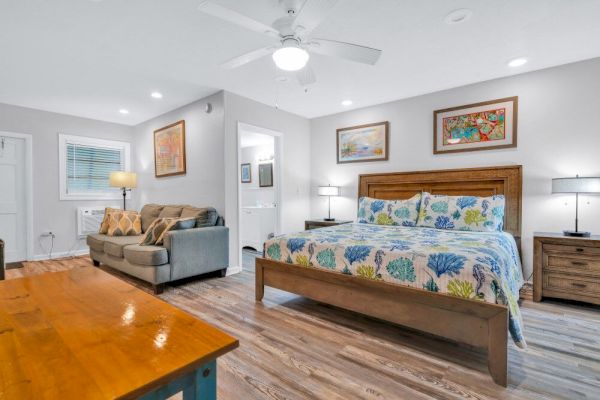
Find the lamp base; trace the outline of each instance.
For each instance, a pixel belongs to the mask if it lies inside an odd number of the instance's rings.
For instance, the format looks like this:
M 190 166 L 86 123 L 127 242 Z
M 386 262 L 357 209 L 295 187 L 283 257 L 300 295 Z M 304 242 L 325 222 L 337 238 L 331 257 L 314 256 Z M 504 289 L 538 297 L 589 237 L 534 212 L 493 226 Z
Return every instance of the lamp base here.
M 564 236 L 579 237 L 590 237 L 592 233 L 588 232 L 578 231 L 572 231 L 566 230 L 564 231 L 563 232 Z
M 329 222 L 335 221 L 335 218 L 325 218 L 322 220 Z

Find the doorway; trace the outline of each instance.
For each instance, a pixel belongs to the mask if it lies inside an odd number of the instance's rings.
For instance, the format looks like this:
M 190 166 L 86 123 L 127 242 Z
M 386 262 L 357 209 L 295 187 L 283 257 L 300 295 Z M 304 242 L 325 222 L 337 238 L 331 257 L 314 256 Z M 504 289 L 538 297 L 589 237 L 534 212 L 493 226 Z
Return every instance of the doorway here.
M 32 253 L 32 196 L 31 161 L 32 155 L 31 136 L 27 135 L 5 132 L 0 132 L 0 237 L 5 243 L 5 263 L 13 263 L 31 259 Z
M 246 258 L 251 257 L 262 251 L 263 243 L 270 238 L 281 233 L 281 165 L 282 133 L 275 131 L 243 123 L 238 123 L 238 208 L 239 206 L 238 233 L 241 267 Z

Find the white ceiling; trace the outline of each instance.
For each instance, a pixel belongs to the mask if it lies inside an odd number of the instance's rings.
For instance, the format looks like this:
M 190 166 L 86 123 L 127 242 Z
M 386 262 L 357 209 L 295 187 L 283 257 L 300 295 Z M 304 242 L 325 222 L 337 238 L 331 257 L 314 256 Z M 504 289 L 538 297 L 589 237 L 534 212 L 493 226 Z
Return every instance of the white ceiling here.
M 279 83 L 274 80 L 276 73 L 270 57 L 231 71 L 220 69 L 219 63 L 258 47 L 271 44 L 270 39 L 196 11 L 200 0 L 0 0 L 0 102 L 126 124 L 136 124 L 210 94 L 223 89 L 308 117 L 314 117 L 518 73 L 600 56 L 600 0 L 429 0 L 425 1 L 375 0 L 341 0 L 329 18 L 312 34 L 317 37 L 350 42 L 383 49 L 383 56 L 375 67 L 314 55 L 309 61 L 319 80 L 306 91 L 295 83 Z M 268 24 L 282 15 L 277 0 L 213 0 Z M 463 24 L 449 26 L 442 21 L 449 11 L 466 7 L 474 11 L 473 17 Z M 526 56 L 531 62 L 517 69 L 507 68 L 507 61 L 518 56 Z M 156 90 L 165 94 L 162 100 L 151 99 L 149 94 Z M 346 109 L 339 103 L 344 99 L 352 99 L 354 104 Z M 118 114 L 120 108 L 131 110 L 129 115 Z

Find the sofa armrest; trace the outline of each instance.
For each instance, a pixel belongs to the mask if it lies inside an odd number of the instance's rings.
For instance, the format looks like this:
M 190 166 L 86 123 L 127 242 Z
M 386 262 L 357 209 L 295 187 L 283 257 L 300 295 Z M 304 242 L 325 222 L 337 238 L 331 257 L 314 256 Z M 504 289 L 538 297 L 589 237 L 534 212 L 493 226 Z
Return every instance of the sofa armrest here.
M 223 269 L 228 267 L 229 261 L 229 228 L 222 226 L 209 227 L 170 231 L 165 235 L 164 246 L 169 253 L 169 257 L 171 268 L 171 280 L 175 280 Z

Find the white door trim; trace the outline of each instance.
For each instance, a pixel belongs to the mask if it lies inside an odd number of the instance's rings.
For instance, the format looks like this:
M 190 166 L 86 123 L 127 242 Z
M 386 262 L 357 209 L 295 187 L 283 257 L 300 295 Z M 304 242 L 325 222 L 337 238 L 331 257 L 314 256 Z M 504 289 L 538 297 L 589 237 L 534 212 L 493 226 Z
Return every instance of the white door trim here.
M 26 207 L 26 233 L 27 241 L 26 250 L 27 260 L 33 260 L 33 247 L 34 243 L 33 232 L 33 149 L 32 144 L 33 138 L 31 134 L 24 134 L 4 131 L 0 131 L 0 137 L 9 137 L 19 139 L 24 139 L 25 143 L 25 186 L 27 202 Z
M 238 240 L 238 259 L 239 271 L 241 271 L 243 259 L 242 252 L 241 224 L 242 192 L 240 163 L 241 157 L 241 132 L 244 130 L 263 134 L 275 137 L 275 156 L 274 181 L 277 182 L 275 193 L 275 200 L 277 204 L 276 210 L 277 216 L 276 234 L 281 234 L 282 230 L 282 196 L 283 184 L 282 180 L 283 150 L 283 133 L 273 130 L 237 121 L 237 190 L 238 196 L 237 200 Z

